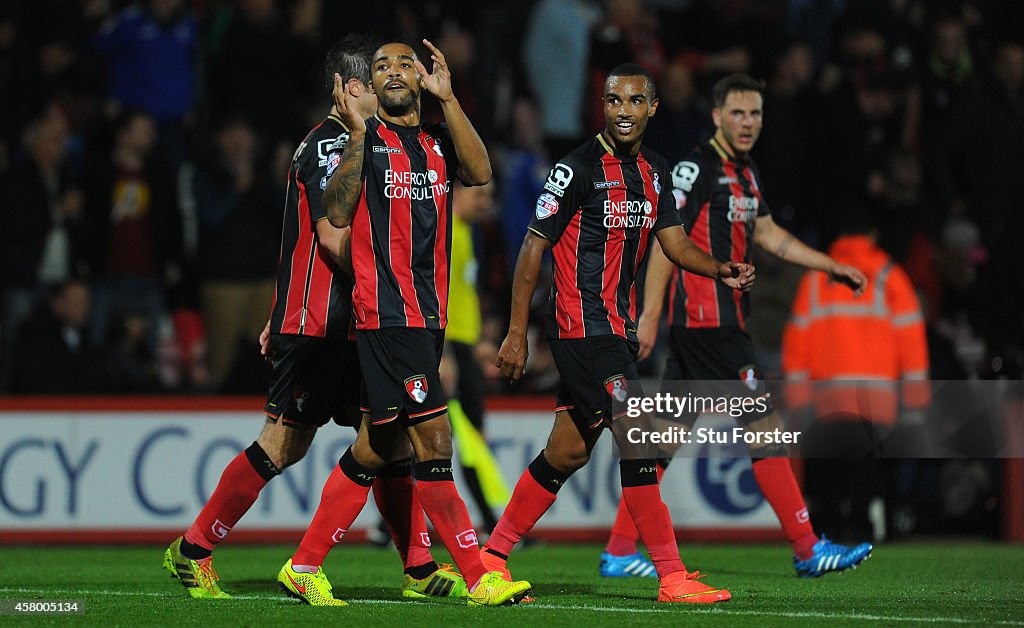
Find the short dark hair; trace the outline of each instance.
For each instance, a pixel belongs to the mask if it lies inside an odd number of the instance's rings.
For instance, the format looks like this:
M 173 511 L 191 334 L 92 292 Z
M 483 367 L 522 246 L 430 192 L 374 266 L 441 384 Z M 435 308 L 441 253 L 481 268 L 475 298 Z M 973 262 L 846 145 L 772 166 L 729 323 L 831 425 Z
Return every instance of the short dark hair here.
M 656 86 L 655 81 L 652 75 L 647 69 L 640 65 L 635 63 L 623 63 L 613 68 L 607 76 L 606 81 L 613 77 L 642 76 L 645 80 L 646 90 L 649 99 L 652 100 L 656 97 Z
M 723 78 L 716 83 L 713 88 L 712 95 L 715 108 L 722 108 L 729 94 L 735 92 L 755 92 L 759 94 L 763 97 L 765 90 L 765 85 L 763 81 L 757 80 L 745 74 L 739 73 L 734 73 Z
M 333 78 L 335 73 L 339 74 L 346 83 L 350 78 L 355 78 L 368 85 L 371 79 L 371 56 L 378 46 L 378 41 L 370 35 L 355 33 L 350 33 L 341 40 L 330 47 L 326 55 L 324 69 L 325 87 L 329 92 L 333 91 Z

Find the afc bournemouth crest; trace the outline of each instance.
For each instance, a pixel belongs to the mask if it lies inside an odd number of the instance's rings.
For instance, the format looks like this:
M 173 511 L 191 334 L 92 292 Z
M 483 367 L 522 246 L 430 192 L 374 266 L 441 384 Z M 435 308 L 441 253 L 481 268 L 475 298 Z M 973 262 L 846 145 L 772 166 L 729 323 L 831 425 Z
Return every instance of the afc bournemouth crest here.
M 628 390 L 626 381 L 622 375 L 615 375 L 604 382 L 606 390 L 613 399 L 618 402 L 624 402 L 627 397 Z
M 739 376 L 746 386 L 752 391 L 756 390 L 759 384 L 759 375 L 756 368 L 752 365 L 740 368 Z
M 427 381 L 424 375 L 416 375 L 405 380 L 405 385 L 408 393 L 412 399 L 418 403 L 423 403 L 427 397 L 428 391 L 428 386 Z

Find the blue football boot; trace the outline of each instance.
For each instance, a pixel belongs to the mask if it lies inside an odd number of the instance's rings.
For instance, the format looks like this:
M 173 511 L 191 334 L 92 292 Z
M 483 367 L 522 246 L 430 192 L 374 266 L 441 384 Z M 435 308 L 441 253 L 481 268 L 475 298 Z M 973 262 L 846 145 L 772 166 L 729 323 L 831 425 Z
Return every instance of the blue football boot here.
M 604 551 L 600 558 L 600 575 L 604 577 L 646 577 L 657 578 L 656 568 L 642 553 L 638 552 L 625 556 L 615 556 Z
M 819 577 L 830 572 L 840 572 L 857 566 L 871 556 L 873 546 L 869 543 L 862 543 L 852 548 L 831 542 L 823 535 L 813 548 L 813 554 L 809 559 L 802 561 L 794 556 L 793 560 L 795 569 L 800 577 Z

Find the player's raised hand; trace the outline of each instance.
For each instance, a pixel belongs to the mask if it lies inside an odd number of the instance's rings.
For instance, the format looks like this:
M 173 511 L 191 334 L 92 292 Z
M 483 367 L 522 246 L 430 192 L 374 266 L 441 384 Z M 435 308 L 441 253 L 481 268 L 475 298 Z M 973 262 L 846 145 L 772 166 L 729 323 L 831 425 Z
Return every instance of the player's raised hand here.
M 366 131 L 365 121 L 360 113 L 356 104 L 356 96 L 351 93 L 346 84 L 338 73 L 334 73 L 333 101 L 339 117 L 348 129 L 353 133 L 361 133 Z
M 505 338 L 498 352 L 495 364 L 500 370 L 503 376 L 507 377 L 513 382 L 518 381 L 524 372 L 528 356 L 528 341 L 525 335 L 517 336 L 510 334 Z
M 750 291 L 754 285 L 755 275 L 755 267 L 751 264 L 732 262 L 726 262 L 721 264 L 718 275 L 720 280 L 726 285 L 731 288 L 745 292 Z
M 636 360 L 644 360 L 651 354 L 654 345 L 657 339 L 658 327 L 658 319 L 654 317 L 642 315 L 638 321 L 637 328 L 637 334 L 640 347 Z
M 835 263 L 829 271 L 831 279 L 848 286 L 854 291 L 854 296 L 859 297 L 863 294 L 867 284 L 867 277 L 858 269 L 851 266 L 839 263 Z
M 451 99 L 453 95 L 451 83 L 451 76 L 444 56 L 439 49 L 428 40 L 423 38 L 422 43 L 430 50 L 433 62 L 432 72 L 428 73 L 425 66 L 417 59 L 414 64 L 419 74 L 421 87 L 443 102 Z

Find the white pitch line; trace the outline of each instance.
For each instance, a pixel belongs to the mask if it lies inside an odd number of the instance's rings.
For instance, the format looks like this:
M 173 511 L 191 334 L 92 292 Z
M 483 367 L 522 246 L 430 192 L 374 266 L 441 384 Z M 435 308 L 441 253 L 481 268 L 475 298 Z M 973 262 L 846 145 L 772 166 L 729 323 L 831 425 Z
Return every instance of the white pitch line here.
M 834 619 L 885 622 L 948 623 L 973 625 L 979 623 L 979 619 L 952 617 L 918 617 L 877 615 L 853 613 L 828 613 L 805 611 L 780 611 L 782 612 L 730 609 L 718 607 L 705 611 L 698 611 L 704 616 L 710 617 L 726 615 L 733 616 L 752 616 L 775 617 L 791 619 Z M 520 605 L 516 609 L 536 609 L 569 611 L 576 610 L 610 613 L 653 613 L 660 614 L 686 612 L 661 608 L 631 608 L 588 605 L 562 605 L 534 602 Z M 0 593 L 65 594 L 73 595 L 172 597 L 169 593 L 71 589 L 0 588 Z M 281 594 L 232 595 L 232 599 L 243 600 L 274 600 L 290 602 L 297 604 L 302 603 Z M 371 605 L 406 605 L 417 603 L 400 600 L 369 599 L 347 600 L 352 606 Z M 988 623 L 992 625 L 1011 626 L 1024 626 L 1024 621 L 1004 620 L 996 620 Z

